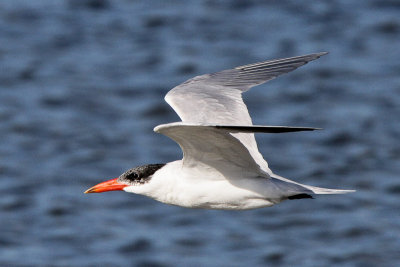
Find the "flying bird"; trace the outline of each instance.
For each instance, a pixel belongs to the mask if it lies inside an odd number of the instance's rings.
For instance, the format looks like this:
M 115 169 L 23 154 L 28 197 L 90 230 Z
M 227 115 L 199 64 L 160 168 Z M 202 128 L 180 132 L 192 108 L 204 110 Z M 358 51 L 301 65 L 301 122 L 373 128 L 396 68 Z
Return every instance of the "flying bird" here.
M 254 126 L 241 94 L 253 87 L 264 83 L 301 66 L 326 54 L 322 52 L 300 56 L 266 61 L 242 66 L 218 72 L 194 77 L 170 90 L 165 97 L 165 101 L 174 109 L 182 121 L 159 125 L 154 128 L 155 132 L 165 135 L 178 143 L 183 152 L 183 159 L 163 164 L 150 164 L 129 169 L 118 177 L 98 184 L 89 189 L 84 193 L 97 193 L 117 190 L 144 195 L 164 203 L 191 208 L 241 210 L 268 207 L 286 200 L 310 198 L 317 194 L 340 194 L 354 192 L 354 190 L 329 189 L 301 184 L 277 175 L 271 171 L 258 149 L 254 133 L 280 133 L 317 130 L 319 128 L 282 126 Z

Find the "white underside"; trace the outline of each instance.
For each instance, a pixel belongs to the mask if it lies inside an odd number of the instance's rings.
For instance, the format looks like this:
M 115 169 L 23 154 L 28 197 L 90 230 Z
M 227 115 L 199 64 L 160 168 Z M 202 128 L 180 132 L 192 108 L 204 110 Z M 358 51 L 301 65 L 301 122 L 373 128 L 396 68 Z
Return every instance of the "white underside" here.
M 250 177 L 246 178 L 242 177 L 224 177 L 218 172 L 210 168 L 206 170 L 203 168 L 182 168 L 182 160 L 169 163 L 154 174 L 148 183 L 141 185 L 128 186 L 124 190 L 128 192 L 145 195 L 158 201 L 168 204 L 191 208 L 219 209 L 232 210 L 241 210 L 252 209 L 271 206 L 287 199 L 288 196 L 303 193 L 317 193 L 319 188 L 306 186 L 285 180 L 263 177 Z M 341 190 L 323 189 L 325 193 L 345 193 L 349 191 Z
M 253 127 L 252 121 L 242 97 L 242 93 L 247 91 L 254 86 L 261 84 L 290 71 L 291 71 L 327 53 L 317 53 L 303 56 L 266 61 L 237 67 L 233 69 L 194 77 L 169 91 L 165 99 L 181 118 L 182 122 L 159 125 L 153 130 L 167 136 L 179 144 L 183 152 L 183 160 L 172 162 L 155 172 L 152 178 L 146 184 L 124 187 L 125 191 L 144 195 L 165 203 L 192 208 L 226 209 L 243 210 L 271 206 L 297 194 L 335 194 L 353 192 L 349 190 L 340 190 L 320 188 L 300 184 L 276 175 L 272 173 L 263 157 L 258 150 L 256 140 L 251 129 L 241 130 L 233 128 L 221 128 L 221 126 L 241 126 L 249 128 Z

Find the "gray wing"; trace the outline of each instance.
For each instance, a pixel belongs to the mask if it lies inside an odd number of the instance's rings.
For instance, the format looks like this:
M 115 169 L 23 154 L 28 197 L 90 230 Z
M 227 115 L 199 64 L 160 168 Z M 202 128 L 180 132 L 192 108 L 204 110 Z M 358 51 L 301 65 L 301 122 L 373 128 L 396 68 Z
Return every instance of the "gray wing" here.
M 172 89 L 165 97 L 166 102 L 174 109 L 183 122 L 202 124 L 214 124 L 246 126 L 252 125 L 252 121 L 242 97 L 242 93 L 248 90 L 252 87 L 271 80 L 280 75 L 291 71 L 301 66 L 326 54 L 326 52 L 318 53 L 295 57 L 271 60 L 237 67 L 236 68 L 215 73 L 202 75 L 195 77 Z M 249 151 L 255 160 L 261 167 L 265 171 L 270 172 L 267 163 L 259 152 L 257 146 L 253 133 L 232 133 Z
M 301 66 L 326 54 L 326 52 L 321 52 L 302 56 L 272 60 L 246 65 L 215 73 L 197 76 L 181 84 L 169 91 L 165 97 L 166 102 L 172 107 L 184 122 L 199 123 L 207 123 L 241 125 L 253 125 L 246 106 L 243 101 L 241 94 L 246 91 L 255 86 L 264 83 Z
M 215 126 L 186 124 L 181 121 L 176 123 L 172 123 L 160 125 L 154 128 L 154 131 L 165 135 L 177 142 L 183 151 L 183 167 L 188 168 L 203 169 L 207 170 L 211 167 L 216 170 L 227 179 L 239 179 L 245 177 L 269 177 L 268 173 L 263 172 L 248 150 L 238 139 L 231 135 L 229 128 L 219 128 Z M 214 177 L 207 177 L 211 179 L 218 179 L 217 175 Z

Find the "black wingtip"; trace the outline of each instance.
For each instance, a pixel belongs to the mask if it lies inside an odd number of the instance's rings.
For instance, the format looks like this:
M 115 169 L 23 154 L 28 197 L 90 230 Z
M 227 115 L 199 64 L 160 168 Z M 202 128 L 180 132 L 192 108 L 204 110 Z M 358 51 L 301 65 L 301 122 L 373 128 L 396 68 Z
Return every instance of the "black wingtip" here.
M 290 127 L 288 128 L 289 132 L 294 131 L 292 132 L 299 131 L 308 131 L 323 130 L 323 128 L 307 127 Z
M 224 129 L 233 132 L 254 133 L 285 133 L 294 132 L 307 131 L 322 130 L 322 128 L 306 127 L 281 126 L 268 126 L 254 125 L 248 126 L 228 125 L 209 125 L 212 127 L 219 129 Z
M 313 196 L 308 194 L 302 193 L 303 194 L 298 194 L 291 196 L 288 197 L 289 200 L 302 199 L 306 199 L 306 198 L 310 199 L 314 199 L 314 197 Z

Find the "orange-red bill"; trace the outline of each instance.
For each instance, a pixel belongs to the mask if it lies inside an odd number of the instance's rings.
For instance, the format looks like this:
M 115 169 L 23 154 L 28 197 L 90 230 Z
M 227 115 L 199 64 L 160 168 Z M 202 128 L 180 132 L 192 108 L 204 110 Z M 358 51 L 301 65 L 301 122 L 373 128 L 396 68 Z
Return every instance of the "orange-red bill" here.
M 114 178 L 114 179 L 109 180 L 98 184 L 85 191 L 84 193 L 100 193 L 110 191 L 124 190 L 122 189 L 125 187 L 129 185 L 123 184 L 117 181 L 118 178 Z

